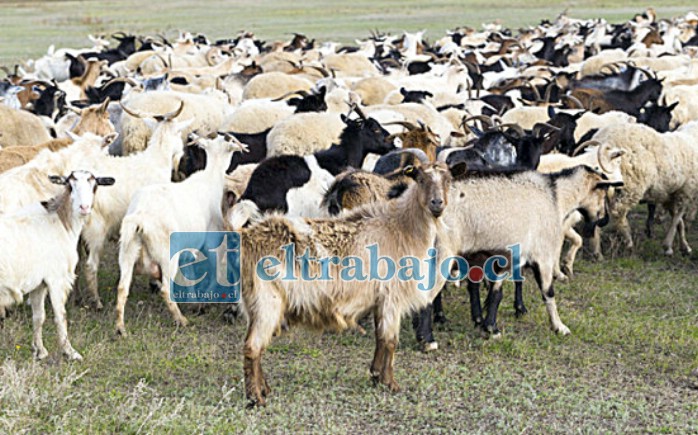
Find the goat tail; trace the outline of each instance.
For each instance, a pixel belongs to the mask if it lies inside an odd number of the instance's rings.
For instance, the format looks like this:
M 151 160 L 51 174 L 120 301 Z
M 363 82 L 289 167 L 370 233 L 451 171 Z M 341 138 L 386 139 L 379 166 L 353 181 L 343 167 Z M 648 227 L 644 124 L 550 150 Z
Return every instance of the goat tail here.
M 142 229 L 139 222 L 131 216 L 127 216 L 122 220 L 119 253 L 119 263 L 122 273 L 126 267 L 132 269 L 138 260 L 143 248 Z
M 259 219 L 261 216 L 261 212 L 255 203 L 250 200 L 242 200 L 233 206 L 230 213 L 228 222 L 233 229 L 234 230 L 239 230 L 252 221 Z

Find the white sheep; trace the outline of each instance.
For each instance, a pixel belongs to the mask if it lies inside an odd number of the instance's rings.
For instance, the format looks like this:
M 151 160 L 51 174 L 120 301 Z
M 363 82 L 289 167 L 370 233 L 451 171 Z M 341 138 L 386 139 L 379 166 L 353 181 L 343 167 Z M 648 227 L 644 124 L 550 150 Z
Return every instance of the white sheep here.
M 75 279 L 74 271 L 78 261 L 77 245 L 83 225 L 91 213 L 97 185 L 112 185 L 115 179 L 96 177 L 88 171 L 73 171 L 68 177 L 56 176 L 51 177 L 52 183 L 64 185 L 63 192 L 51 199 L 40 204 L 34 204 L 16 214 L 0 216 L 0 245 L 13 255 L 5 255 L 0 258 L 0 306 L 5 307 L 22 302 L 25 295 L 29 298 L 33 314 L 33 343 L 34 357 L 43 360 L 48 354 L 42 340 L 42 329 L 45 318 L 45 298 L 48 293 L 53 308 L 59 345 L 64 354 L 71 360 L 81 360 L 82 356 L 72 347 L 68 337 L 65 304 Z
M 666 255 L 673 255 L 673 243 L 677 230 L 679 231 L 681 248 L 684 252 L 691 253 L 691 248 L 686 240 L 683 216 L 698 197 L 698 121 L 692 121 L 673 132 L 661 134 L 649 127 L 641 124 L 619 124 L 606 127 L 595 134 L 593 139 L 627 151 L 621 163 L 621 172 L 626 186 L 614 195 L 611 207 L 611 214 L 614 226 L 620 230 L 627 248 L 632 249 L 633 245 L 631 230 L 627 218 L 627 213 L 642 200 L 662 205 L 670 213 L 672 220 L 663 244 Z

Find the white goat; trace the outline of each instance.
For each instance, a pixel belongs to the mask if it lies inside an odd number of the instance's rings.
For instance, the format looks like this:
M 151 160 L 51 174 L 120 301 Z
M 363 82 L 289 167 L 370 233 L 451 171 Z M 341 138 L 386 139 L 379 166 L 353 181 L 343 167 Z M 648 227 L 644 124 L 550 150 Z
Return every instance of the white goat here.
M 97 186 L 114 184 L 114 178 L 99 178 L 86 171 L 74 171 L 68 177 L 52 176 L 51 182 L 66 186 L 63 193 L 48 201 L 33 205 L 14 215 L 0 217 L 0 245 L 13 255 L 5 255 L 0 258 L 0 307 L 22 302 L 24 296 L 28 294 L 33 313 L 33 348 L 36 359 L 44 359 L 49 354 L 43 344 L 42 329 L 45 318 L 45 299 L 48 292 L 54 312 L 59 344 L 64 354 L 74 360 L 81 360 L 82 356 L 72 347 L 68 337 L 65 304 L 75 278 L 74 271 L 78 261 L 77 244 L 83 226 L 91 211 Z
M 246 147 L 231 137 L 220 137 L 214 140 L 199 139 L 200 143 L 207 152 L 207 165 L 204 170 L 195 173 L 181 183 L 170 183 L 147 186 L 141 189 L 135 194 L 122 223 L 119 255 L 120 279 L 118 287 L 117 314 L 117 332 L 125 336 L 124 312 L 133 274 L 134 266 L 142 254 L 146 257 L 146 270 L 157 271 L 155 275 L 162 280 L 161 294 L 177 323 L 184 326 L 188 323 L 176 304 L 170 300 L 169 240 L 171 232 L 194 231 L 211 231 L 223 229 L 223 219 L 221 206 L 225 185 L 225 172 L 229 164 L 232 153 L 236 151 L 247 151 Z
M 183 101 L 178 110 L 161 116 L 136 113 L 125 107 L 123 109 L 132 116 L 142 118 L 153 130 L 148 147 L 145 151 L 124 157 L 100 156 L 92 162 L 94 169 L 101 173 L 110 173 L 118 182 L 117 186 L 96 199 L 95 211 L 83 230 L 82 239 L 88 251 L 85 272 L 89 292 L 97 309 L 101 309 L 102 305 L 98 291 L 98 272 L 101 255 L 105 241 L 111 232 L 118 229 L 134 194 L 140 188 L 148 185 L 169 182 L 173 170 L 177 171 L 178 163 L 183 154 L 183 144 L 180 133 L 187 129 L 193 120 L 191 119 L 179 122 L 174 121 L 185 107 Z

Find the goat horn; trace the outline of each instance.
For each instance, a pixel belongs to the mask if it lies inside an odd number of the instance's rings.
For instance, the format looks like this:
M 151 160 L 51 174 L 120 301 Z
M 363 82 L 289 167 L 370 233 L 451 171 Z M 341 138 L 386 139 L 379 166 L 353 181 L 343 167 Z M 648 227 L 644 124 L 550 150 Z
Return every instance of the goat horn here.
M 307 91 L 303 90 L 300 90 L 296 91 L 291 91 L 286 93 L 281 96 L 271 100 L 272 101 L 280 101 L 285 99 L 290 96 L 295 95 L 301 95 L 302 97 L 306 97 L 309 95 Z
M 653 72 L 641 67 L 635 67 L 635 68 L 643 73 L 650 79 L 656 79 L 657 77 L 656 73 Z
M 600 166 L 604 173 L 610 174 L 613 171 L 608 169 L 604 162 L 605 155 L 602 151 L 607 147 L 607 145 L 605 146 L 597 141 L 588 141 L 591 142 L 595 142 L 599 144 L 597 151 L 597 158 L 599 162 L 599 166 Z
M 367 118 L 365 114 L 359 106 L 357 103 L 353 108 L 353 111 L 357 113 L 361 119 L 365 120 L 363 121 L 367 120 Z
M 159 121 L 160 119 L 170 121 L 176 118 L 182 113 L 184 106 L 184 101 L 180 100 L 180 104 L 178 108 L 174 111 L 166 113 L 160 116 L 155 117 L 155 119 Z
M 572 95 L 566 95 L 562 97 L 565 98 L 570 101 L 574 103 L 578 106 L 579 109 L 586 110 L 586 109 L 581 101 L 577 98 Z
M 134 87 L 140 87 L 140 84 L 134 80 L 128 77 L 117 77 L 113 79 L 102 85 L 102 87 L 106 87 L 114 83 L 124 82 Z
M 536 86 L 529 82 L 525 82 L 525 86 L 530 88 L 534 93 L 536 97 L 536 102 L 541 102 L 542 100 L 541 96 Z
M 316 70 L 325 78 L 331 77 L 331 75 L 326 68 L 321 67 L 319 66 L 309 65 L 306 67 L 311 68 Z
M 136 118 L 145 118 L 150 117 L 149 115 L 145 115 L 139 112 L 133 110 L 126 107 L 120 99 L 119 104 L 123 111 L 127 113 L 129 115 Z
M 525 134 L 525 132 L 522 127 L 517 124 L 513 123 L 503 123 L 505 124 L 500 124 L 496 127 L 501 131 L 505 129 L 505 128 L 509 128 L 514 130 L 519 136 L 519 137 L 523 137 Z
M 395 151 L 395 154 L 399 154 L 406 153 L 413 154 L 421 163 L 426 164 L 430 163 L 430 161 L 428 157 L 424 151 L 420 149 L 416 148 L 406 148 L 408 149 L 403 149 Z
M 411 131 L 419 129 L 419 127 L 413 123 L 412 123 L 408 121 L 391 121 L 393 122 L 388 122 L 383 124 L 383 126 L 394 125 L 400 125 L 404 127 L 408 130 Z
M 469 121 L 474 120 L 479 120 L 482 122 L 487 123 L 490 127 L 494 127 L 494 123 L 491 117 L 489 117 L 485 115 L 475 115 L 468 117 L 464 117 L 461 123 L 462 126 L 465 126 Z
M 573 157 L 577 156 L 580 151 L 589 146 L 599 145 L 600 147 L 601 143 L 599 141 L 595 140 L 590 140 L 581 144 L 574 149 L 571 155 Z

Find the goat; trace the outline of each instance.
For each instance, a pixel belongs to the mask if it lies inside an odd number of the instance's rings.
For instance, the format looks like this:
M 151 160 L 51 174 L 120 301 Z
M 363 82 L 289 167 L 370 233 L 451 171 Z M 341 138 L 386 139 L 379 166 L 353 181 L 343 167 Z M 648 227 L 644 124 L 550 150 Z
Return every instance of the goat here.
M 171 301 L 169 293 L 170 279 L 169 254 L 168 249 L 171 232 L 220 230 L 224 227 L 221 206 L 225 183 L 225 170 L 228 166 L 231 154 L 236 151 L 245 151 L 246 147 L 230 136 L 222 137 L 212 140 L 199 139 L 200 144 L 208 154 L 206 167 L 180 183 L 165 183 L 142 187 L 134 194 L 125 217 L 122 222 L 119 255 L 120 280 L 118 285 L 116 330 L 122 337 L 126 335 L 124 320 L 125 307 L 129 292 L 135 264 L 142 255 L 146 257 L 146 270 L 150 270 L 154 278 L 161 280 L 160 292 L 175 320 L 180 325 L 185 326 L 189 323 L 181 313 L 176 303 Z
M 118 182 L 118 186 L 96 199 L 95 212 L 83 229 L 82 240 L 86 248 L 85 273 L 89 293 L 97 309 L 103 309 L 98 290 L 98 273 L 101 254 L 106 240 L 110 233 L 118 229 L 126 213 L 132 197 L 143 186 L 168 182 L 173 171 L 177 171 L 178 162 L 184 152 L 180 133 L 191 125 L 192 119 L 178 122 L 174 120 L 182 113 L 184 106 L 183 101 L 177 111 L 162 115 L 143 114 L 133 111 L 124 105 L 122 109 L 134 117 L 143 119 L 154 129 L 148 147 L 145 151 L 124 157 L 100 156 L 91 163 L 97 171 L 111 174 Z
M 345 216 L 332 219 L 293 219 L 277 216 L 269 217 L 244 230 L 241 235 L 242 300 L 249 319 L 244 349 L 244 369 L 246 396 L 253 404 L 264 405 L 271 389 L 261 369 L 261 356 L 284 318 L 291 324 L 300 323 L 322 329 L 332 328 L 342 330 L 355 326 L 359 317 L 372 311 L 376 328 L 376 349 L 371 367 L 372 378 L 395 392 L 400 391 L 393 375 L 394 353 L 398 342 L 401 318 L 406 314 L 427 304 L 433 299 L 435 292 L 418 290 L 418 280 L 399 280 L 395 277 L 383 282 L 362 281 L 349 283 L 339 279 L 339 268 L 329 264 L 331 280 L 322 285 L 305 281 L 263 280 L 257 272 L 259 263 L 267 256 L 277 254 L 280 246 L 293 243 L 296 249 L 317 257 L 336 256 L 340 258 L 357 257 L 363 261 L 367 260 L 366 246 L 378 245 L 382 255 L 397 259 L 409 256 L 420 258 L 430 249 L 436 248 L 441 259 L 448 255 L 442 247 L 446 235 L 438 222 L 446 207 L 451 176 L 443 162 L 406 168 L 404 174 L 416 180 L 397 201 L 367 205 Z M 265 270 L 271 276 L 277 269 L 273 267 Z M 300 268 L 295 261 L 291 267 L 298 273 Z M 396 235 L 400 235 L 400 243 L 396 243 Z
M 92 210 L 97 186 L 114 185 L 114 178 L 98 177 L 87 171 L 73 171 L 68 177 L 50 176 L 51 183 L 65 185 L 63 192 L 50 200 L 29 206 L 16 214 L 0 216 L 0 240 L 3 247 L 13 253 L 0 258 L 0 306 L 4 307 L 21 302 L 27 294 L 32 308 L 34 329 L 33 344 L 34 356 L 38 359 L 44 359 L 48 354 L 42 340 L 42 329 L 45 318 L 45 298 L 48 293 L 54 313 L 59 345 L 64 354 L 71 360 L 81 360 L 82 356 L 72 347 L 68 337 L 65 304 L 75 278 L 74 271 L 78 261 L 77 245 L 81 230 Z
M 233 228 L 241 228 L 251 219 L 258 217 L 262 213 L 277 211 L 293 216 L 316 217 L 321 213 L 320 205 L 323 193 L 332 182 L 335 176 L 348 167 L 360 167 L 368 153 L 384 154 L 393 149 L 394 145 L 388 141 L 388 134 L 375 119 L 362 117 L 357 120 L 351 120 L 342 114 L 342 120 L 347 125 L 341 136 L 339 144 L 333 146 L 329 149 L 304 157 L 288 155 L 276 156 L 266 159 L 256 168 L 244 193 L 240 198 L 240 202 L 233 207 Z
M 564 218 L 571 212 L 580 210 L 590 225 L 605 225 L 609 221 L 605 205 L 607 188 L 622 186 L 622 182 L 609 180 L 603 175 L 585 166 L 578 166 L 558 173 L 546 175 L 530 171 L 503 174 L 469 173 L 455 179 L 449 198 L 450 205 L 444 216 L 444 222 L 450 230 L 449 235 L 450 250 L 461 255 L 471 256 L 480 253 L 504 253 L 511 245 L 518 245 L 521 263 L 508 265 L 513 268 L 531 267 L 547 308 L 552 330 L 565 336 L 570 333 L 569 328 L 560 321 L 554 296 L 553 281 L 555 264 L 560 254 Z M 482 326 L 488 332 L 497 333 L 496 314 L 502 295 L 501 287 L 504 281 L 496 281 L 490 290 L 488 313 Z M 431 307 L 427 306 L 420 314 L 418 336 L 431 338 Z M 479 295 L 469 287 L 471 300 L 471 313 L 475 322 L 482 318 Z M 473 200 L 477 202 L 477 207 L 472 207 Z

